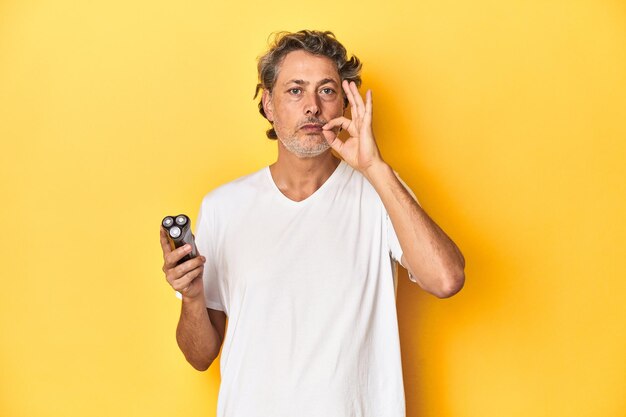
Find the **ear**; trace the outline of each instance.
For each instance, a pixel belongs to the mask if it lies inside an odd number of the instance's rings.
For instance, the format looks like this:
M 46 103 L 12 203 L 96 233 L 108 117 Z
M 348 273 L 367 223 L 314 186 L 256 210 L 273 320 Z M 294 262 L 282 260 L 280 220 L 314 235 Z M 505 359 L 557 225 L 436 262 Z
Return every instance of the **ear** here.
M 262 98 L 262 102 L 264 111 L 267 118 L 270 122 L 273 122 L 273 108 L 270 91 L 266 90 L 263 90 Z

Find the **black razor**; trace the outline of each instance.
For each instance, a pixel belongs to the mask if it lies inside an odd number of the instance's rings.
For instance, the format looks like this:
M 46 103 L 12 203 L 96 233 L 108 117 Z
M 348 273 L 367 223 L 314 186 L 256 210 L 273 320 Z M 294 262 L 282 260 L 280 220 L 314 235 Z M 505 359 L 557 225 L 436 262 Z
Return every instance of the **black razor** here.
M 170 245 L 174 248 L 178 248 L 183 246 L 186 244 L 190 244 L 192 248 L 192 251 L 177 262 L 178 265 L 199 255 L 198 254 L 191 228 L 191 222 L 188 216 L 182 214 L 175 216 L 166 216 L 162 221 L 162 225 L 166 232 Z

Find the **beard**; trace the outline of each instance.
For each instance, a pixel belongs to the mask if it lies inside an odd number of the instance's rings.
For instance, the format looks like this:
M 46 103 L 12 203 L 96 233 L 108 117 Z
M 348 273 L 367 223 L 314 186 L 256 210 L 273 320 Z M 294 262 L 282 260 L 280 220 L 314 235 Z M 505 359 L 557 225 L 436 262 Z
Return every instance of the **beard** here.
M 274 122 L 274 128 L 280 141 L 287 150 L 300 158 L 313 158 L 327 151 L 330 147 L 323 134 L 322 131 L 316 132 L 310 132 L 300 131 L 299 127 L 292 131 L 285 132 L 285 128 L 279 123 Z M 317 119 L 308 119 L 299 125 L 312 124 L 324 125 L 327 122 Z
M 279 139 L 283 145 L 287 150 L 300 158 L 310 158 L 318 156 L 328 150 L 330 146 L 321 133 L 318 135 L 307 135 L 303 138 L 298 138 L 297 136 L 293 136 L 286 138 L 279 137 Z

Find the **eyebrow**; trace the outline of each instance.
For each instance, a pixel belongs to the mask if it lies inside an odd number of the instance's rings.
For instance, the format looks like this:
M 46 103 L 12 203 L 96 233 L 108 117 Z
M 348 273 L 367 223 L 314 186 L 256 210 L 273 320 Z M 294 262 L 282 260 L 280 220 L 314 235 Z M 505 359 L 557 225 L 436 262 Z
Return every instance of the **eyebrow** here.
M 334 84 L 336 87 L 338 84 L 335 79 L 330 78 L 326 78 L 321 80 L 317 83 L 318 86 L 326 84 Z M 284 84 L 286 85 L 292 83 L 305 86 L 310 84 L 310 82 L 299 79 L 291 79 L 293 80 L 289 80 Z

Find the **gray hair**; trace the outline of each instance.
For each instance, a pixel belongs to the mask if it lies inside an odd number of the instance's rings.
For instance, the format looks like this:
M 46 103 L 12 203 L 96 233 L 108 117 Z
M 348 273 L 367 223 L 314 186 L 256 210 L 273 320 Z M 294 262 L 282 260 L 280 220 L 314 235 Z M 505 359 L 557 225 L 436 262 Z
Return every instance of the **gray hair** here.
M 358 87 L 361 83 L 360 72 L 362 64 L 358 58 L 353 55 L 348 59 L 345 47 L 337 40 L 331 31 L 317 31 L 303 30 L 295 33 L 287 32 L 280 32 L 276 33 L 268 51 L 258 59 L 258 72 L 259 82 L 256 87 L 255 99 L 262 89 L 271 93 L 276 81 L 281 63 L 288 53 L 299 50 L 303 50 L 315 55 L 325 56 L 335 63 L 341 80 L 354 81 Z M 267 138 L 278 139 L 273 127 L 266 131 Z M 258 104 L 260 114 L 267 119 L 261 98 Z M 344 95 L 344 109 L 348 103 L 347 99 Z

